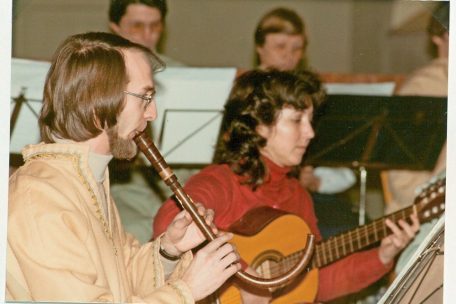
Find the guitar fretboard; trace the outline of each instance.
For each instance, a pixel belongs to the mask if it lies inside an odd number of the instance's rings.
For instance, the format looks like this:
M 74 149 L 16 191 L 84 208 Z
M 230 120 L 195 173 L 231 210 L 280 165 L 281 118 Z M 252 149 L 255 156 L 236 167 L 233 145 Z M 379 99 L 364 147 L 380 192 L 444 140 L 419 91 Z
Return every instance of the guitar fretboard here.
M 396 212 L 386 217 L 376 220 L 371 223 L 342 234 L 317 245 L 316 246 L 314 258 L 311 264 L 312 268 L 316 267 L 320 268 L 350 254 L 360 250 L 380 241 L 382 239 L 391 233 L 385 222 L 387 218 L 396 223 L 400 220 L 409 218 L 414 211 L 414 205 Z
M 386 218 L 394 222 L 408 218 L 414 211 L 415 206 L 413 206 L 403 209 L 373 222 L 332 238 L 315 246 L 314 256 L 309 268 L 319 268 L 335 261 L 375 243 L 379 241 L 391 233 L 390 229 L 385 224 Z M 287 256 L 274 266 L 267 266 L 269 272 L 273 275 L 278 275 L 291 268 L 298 262 L 304 252 L 301 250 Z

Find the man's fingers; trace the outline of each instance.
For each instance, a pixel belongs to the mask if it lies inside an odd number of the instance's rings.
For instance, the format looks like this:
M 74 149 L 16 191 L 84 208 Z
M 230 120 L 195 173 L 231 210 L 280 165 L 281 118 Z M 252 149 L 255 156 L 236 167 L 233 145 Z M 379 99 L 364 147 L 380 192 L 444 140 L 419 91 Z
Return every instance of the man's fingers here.
M 207 209 L 204 217 L 206 221 L 207 224 L 210 225 L 212 224 L 214 217 L 214 211 L 211 209 Z
M 225 278 L 224 280 L 228 279 L 230 277 L 241 269 L 241 267 L 240 263 L 233 263 L 226 267 L 224 272 L 225 276 Z
M 197 208 L 198 213 L 202 216 L 205 216 L 206 210 L 202 204 L 200 203 L 195 203 L 195 204 Z
M 227 233 L 223 234 L 212 241 L 201 250 L 205 251 L 207 253 L 211 253 L 216 251 L 218 249 L 224 244 L 230 240 L 233 236 L 233 234 L 231 233 Z
M 208 218 L 209 218 L 213 219 L 215 214 L 214 210 L 212 209 L 206 209 L 206 213 L 205 217 Z
M 233 254 L 233 256 L 229 259 L 234 258 L 234 260 L 230 260 L 231 264 L 232 263 L 239 260 L 239 256 L 235 248 L 232 244 L 228 243 L 226 243 L 220 247 L 215 252 L 217 258 L 221 260 L 222 259 L 224 259 L 231 254 Z
M 182 228 L 189 225 L 189 222 L 190 224 L 192 220 L 190 215 L 187 211 L 183 210 L 177 215 L 176 216 L 172 224 L 175 225 L 176 228 Z
M 214 234 L 218 234 L 218 230 L 213 222 L 214 220 L 215 214 L 214 210 L 210 209 L 205 209 L 205 207 L 200 203 L 195 203 L 195 205 L 197 208 L 198 214 L 204 218 L 205 222 L 211 229 Z
M 225 268 L 230 266 L 232 264 L 239 263 L 239 257 L 237 253 L 233 252 L 232 252 L 227 255 L 223 257 L 221 261 Z

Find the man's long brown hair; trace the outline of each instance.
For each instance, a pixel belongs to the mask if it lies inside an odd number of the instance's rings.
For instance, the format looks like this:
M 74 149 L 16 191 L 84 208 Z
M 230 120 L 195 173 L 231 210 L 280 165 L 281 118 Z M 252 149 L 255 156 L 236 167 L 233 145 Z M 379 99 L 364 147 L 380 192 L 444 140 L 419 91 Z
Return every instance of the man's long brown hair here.
M 57 50 L 53 58 L 52 63 L 45 82 L 43 106 L 40 114 L 39 123 L 42 140 L 48 143 L 54 142 L 54 138 L 70 139 L 78 142 L 87 140 L 100 134 L 105 127 L 113 127 L 117 122 L 117 117 L 124 107 L 124 91 L 128 82 L 128 77 L 122 50 L 133 49 L 141 52 L 150 59 L 152 70 L 163 68 L 163 64 L 151 51 L 144 47 L 112 34 L 91 32 L 72 36 L 66 39 Z

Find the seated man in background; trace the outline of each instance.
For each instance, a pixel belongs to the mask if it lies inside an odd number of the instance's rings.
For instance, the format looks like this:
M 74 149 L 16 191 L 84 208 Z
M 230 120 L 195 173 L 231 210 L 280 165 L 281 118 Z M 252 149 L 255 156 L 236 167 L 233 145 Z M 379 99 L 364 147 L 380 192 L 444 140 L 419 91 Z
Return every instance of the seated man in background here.
M 322 101 L 324 94 L 318 79 L 312 72 L 302 72 L 298 75 L 289 72 L 252 70 L 243 74 L 236 80 L 226 104 L 216 158 L 217 163 L 209 166 L 190 178 L 184 189 L 192 198 L 215 210 L 214 224 L 221 229 L 227 230 L 234 223 L 241 219 L 246 213 L 259 207 L 267 207 L 297 215 L 306 223 L 319 242 L 323 240 L 318 227 L 312 199 L 306 189 L 301 186 L 297 178 L 289 175 L 294 166 L 298 166 L 314 134 L 312 123 L 314 107 Z M 384 224 L 393 232 L 382 240 L 379 247 L 343 256 L 336 261 L 321 268 L 318 275 L 317 290 L 310 289 L 296 295 L 297 299 L 288 302 L 295 303 L 304 301 L 315 294 L 318 301 L 328 301 L 360 290 L 378 280 L 393 267 L 395 257 L 413 238 L 420 227 L 415 213 L 411 218 L 412 225 L 401 219 L 397 224 L 387 220 Z M 154 238 L 158 237 L 166 228 L 179 209 L 174 200 L 170 198 L 160 209 L 154 220 Z M 269 303 L 270 296 L 254 290 L 242 290 L 241 295 L 245 303 Z M 253 229 L 254 223 L 244 223 Z
M 308 40 L 304 22 L 296 12 L 287 8 L 277 8 L 270 11 L 263 16 L 256 27 L 254 38 L 258 69 L 264 70 L 273 69 L 284 71 L 299 71 L 307 67 L 306 52 Z M 315 211 L 320 220 L 319 224 L 322 235 L 326 238 L 358 226 L 358 221 L 356 214 L 352 210 L 350 203 L 338 195 L 352 187 L 356 182 L 355 174 L 348 168 L 338 168 L 302 166 L 299 173 L 301 185 L 310 190 L 315 203 Z M 339 215 L 337 221 L 332 217 L 335 211 Z
M 110 29 L 115 33 L 129 40 L 142 45 L 148 48 L 152 51 L 168 66 L 183 66 L 183 64 L 158 52 L 158 47 L 161 41 L 161 38 L 165 28 L 165 22 L 167 11 L 167 5 L 166 0 L 111 0 L 109 10 Z
M 428 44 L 430 53 L 434 58 L 430 63 L 416 70 L 410 75 L 399 89 L 397 93 L 399 95 L 446 97 L 448 94 L 448 65 L 449 43 L 449 2 L 439 2 L 433 11 L 427 29 L 429 43 Z M 443 147 L 432 171 L 391 170 L 387 172 L 387 178 L 388 188 L 391 195 L 391 201 L 386 206 L 385 214 L 391 213 L 404 208 L 412 204 L 421 185 L 425 184 L 433 177 L 444 171 L 446 164 L 446 142 Z M 424 224 L 418 236 L 399 258 L 396 272 L 399 272 L 432 228 L 436 221 Z
M 229 234 L 221 235 L 204 247 L 193 259 L 190 250 L 202 242 L 204 237 L 187 213 L 183 212 L 173 218 L 170 224 L 155 241 L 141 246 L 138 241 L 124 230 L 110 192 L 107 166 L 112 157 L 127 159 L 134 157 L 138 150 L 132 138 L 145 129 L 148 122 L 156 118 L 155 87 L 152 74 L 163 66 L 159 59 L 148 49 L 118 36 L 106 33 L 87 33 L 69 37 L 56 51 L 45 83 L 43 107 L 39 119 L 39 124 L 43 143 L 26 147 L 22 152 L 26 163 L 10 177 L 8 215 L 6 299 L 10 301 L 106 302 L 119 303 L 192 303 L 210 294 L 239 269 L 238 256 L 231 245 L 226 243 L 230 238 Z M 200 206 L 199 211 L 211 226 L 213 213 Z
M 143 243 L 150 239 L 153 218 L 161 204 L 171 193 L 163 184 L 155 172 L 141 163 L 140 159 L 133 160 L 111 160 L 109 167 L 112 186 L 112 194 L 116 202 L 121 218 L 126 230 L 134 235 Z M 165 27 L 165 22 L 168 9 L 166 0 L 111 0 L 109 10 L 109 26 L 114 33 L 150 49 L 169 67 L 183 66 L 183 64 L 157 52 Z M 187 169 L 175 169 L 174 171 L 181 181 L 185 181 L 194 171 Z

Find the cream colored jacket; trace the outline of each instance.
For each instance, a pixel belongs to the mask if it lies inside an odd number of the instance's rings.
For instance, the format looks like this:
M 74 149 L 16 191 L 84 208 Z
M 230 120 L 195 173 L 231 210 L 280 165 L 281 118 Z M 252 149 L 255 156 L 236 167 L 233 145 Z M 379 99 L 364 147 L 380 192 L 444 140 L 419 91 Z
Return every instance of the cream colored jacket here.
M 88 146 L 80 144 L 41 144 L 27 147 L 23 152 L 25 164 L 10 177 L 9 191 L 7 269 L 7 300 L 38 301 L 109 302 L 126 303 L 194 303 L 192 296 L 187 285 L 179 278 L 191 259 L 191 253 L 185 254 L 166 283 L 163 269 L 158 252 L 159 240 L 140 246 L 139 242 L 123 230 L 116 207 L 109 195 L 109 183 L 107 169 L 104 185 L 108 198 L 108 217 L 104 215 L 96 182 L 88 166 Z

